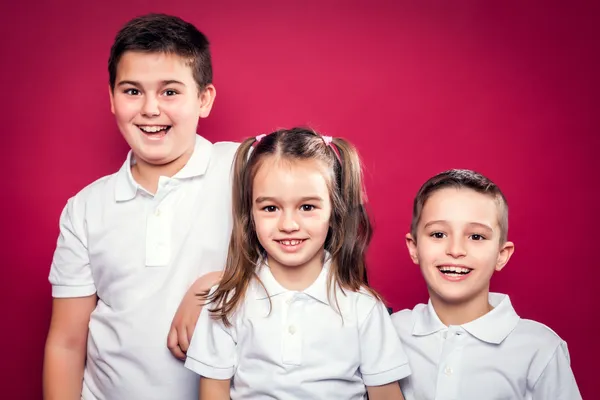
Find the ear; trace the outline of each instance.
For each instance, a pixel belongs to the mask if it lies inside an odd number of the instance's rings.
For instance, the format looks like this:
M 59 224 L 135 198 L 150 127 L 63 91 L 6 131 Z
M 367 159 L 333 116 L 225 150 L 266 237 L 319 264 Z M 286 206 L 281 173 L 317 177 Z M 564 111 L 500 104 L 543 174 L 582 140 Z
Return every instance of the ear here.
M 213 84 L 208 84 L 204 89 L 199 95 L 200 105 L 200 118 L 204 118 L 208 117 L 212 108 L 216 95 L 216 89 Z
M 109 83 L 108 87 L 110 103 L 111 112 L 114 116 L 115 113 L 114 100 L 114 94 L 113 89 L 112 89 L 110 84 Z
M 501 271 L 505 266 L 508 262 L 514 252 L 514 244 L 511 242 L 506 241 L 502 246 L 499 253 L 496 266 L 495 269 L 497 271 Z
M 409 254 L 413 262 L 414 263 L 418 265 L 419 263 L 418 253 L 417 248 L 416 240 L 409 232 L 405 237 L 406 244 L 409 252 Z

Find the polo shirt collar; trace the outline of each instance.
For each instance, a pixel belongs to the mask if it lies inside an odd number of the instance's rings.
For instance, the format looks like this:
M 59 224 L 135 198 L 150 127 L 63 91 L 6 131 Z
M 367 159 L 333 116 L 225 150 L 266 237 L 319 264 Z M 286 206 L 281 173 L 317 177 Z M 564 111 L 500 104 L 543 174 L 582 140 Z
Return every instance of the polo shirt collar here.
M 208 167 L 212 151 L 212 143 L 199 135 L 196 135 L 194 150 L 191 157 L 182 169 L 171 178 L 174 179 L 182 179 L 191 178 L 204 175 Z M 116 177 L 115 196 L 115 201 L 128 201 L 136 197 L 137 191 L 142 187 L 134 180 L 131 170 L 131 166 L 135 164 L 132 151 L 130 150 L 124 163 L 118 172 Z
M 482 341 L 493 344 L 499 344 L 515 329 L 520 319 L 516 313 L 511 303 L 508 295 L 496 293 L 490 293 L 488 298 L 489 303 L 494 307 L 490 312 L 475 320 L 465 324 L 461 325 L 462 328 L 476 338 Z M 416 336 L 424 336 L 432 334 L 448 328 L 440 321 L 429 299 L 427 306 L 419 310 L 414 313 L 414 324 L 412 334 Z
M 264 286 L 264 289 L 258 282 L 255 299 L 260 300 L 270 297 L 274 297 L 290 291 L 277 282 L 270 269 L 266 260 L 260 262 L 257 270 L 257 274 Z M 301 292 L 327 305 L 330 304 L 328 295 L 329 291 L 328 284 L 331 261 L 331 257 L 329 253 L 325 251 L 325 261 L 322 269 L 316 280 L 307 288 Z

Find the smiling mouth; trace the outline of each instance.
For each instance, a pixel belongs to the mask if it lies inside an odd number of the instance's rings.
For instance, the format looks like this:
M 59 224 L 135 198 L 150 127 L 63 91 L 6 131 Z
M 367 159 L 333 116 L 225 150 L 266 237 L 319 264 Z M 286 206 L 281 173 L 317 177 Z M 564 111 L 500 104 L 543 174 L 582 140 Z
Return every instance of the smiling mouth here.
M 138 128 L 146 135 L 153 137 L 164 137 L 170 131 L 171 127 L 170 125 L 156 125 L 152 126 L 148 125 L 137 125 Z
M 275 241 L 285 246 L 296 246 L 304 242 L 307 239 L 293 239 L 289 240 L 277 240 Z
M 473 270 L 470 268 L 459 266 L 437 266 L 438 270 L 445 275 L 452 277 L 466 276 L 467 275 Z

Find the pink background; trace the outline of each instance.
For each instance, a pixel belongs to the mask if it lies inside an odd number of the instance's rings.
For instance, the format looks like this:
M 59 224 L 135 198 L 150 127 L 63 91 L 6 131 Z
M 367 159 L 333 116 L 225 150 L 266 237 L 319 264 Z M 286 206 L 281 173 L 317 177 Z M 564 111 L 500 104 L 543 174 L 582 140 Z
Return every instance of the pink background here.
M 361 150 L 367 169 L 367 186 L 377 232 L 370 253 L 371 281 L 396 310 L 426 301 L 426 289 L 418 270 L 410 261 L 402 239 L 409 227 L 412 199 L 422 182 L 435 173 L 454 167 L 476 169 L 494 179 L 506 193 L 511 207 L 509 238 L 516 243 L 516 253 L 506 269 L 492 280 L 492 290 L 509 293 L 520 316 L 545 322 L 568 342 L 574 370 L 584 399 L 594 396 L 599 354 L 597 339 L 598 241 L 598 119 L 599 59 L 598 42 L 599 6 L 577 2 L 457 1 L 331 1 L 261 2 L 233 1 L 206 2 L 109 0 L 101 2 L 61 1 L 2 2 L 0 12 L 2 88 L 4 178 L 2 202 L 2 241 L 5 254 L 0 283 L 2 327 L 0 337 L 5 348 L 1 361 L 0 398 L 40 399 L 43 348 L 52 307 L 47 275 L 58 232 L 58 216 L 67 199 L 99 176 L 117 171 L 128 151 L 109 112 L 107 58 L 116 31 L 131 17 L 151 11 L 177 14 L 197 24 L 212 40 L 217 98 L 212 116 L 200 125 L 199 132 L 211 140 L 240 140 L 244 137 L 298 124 L 309 125 L 331 135 L 349 137 Z

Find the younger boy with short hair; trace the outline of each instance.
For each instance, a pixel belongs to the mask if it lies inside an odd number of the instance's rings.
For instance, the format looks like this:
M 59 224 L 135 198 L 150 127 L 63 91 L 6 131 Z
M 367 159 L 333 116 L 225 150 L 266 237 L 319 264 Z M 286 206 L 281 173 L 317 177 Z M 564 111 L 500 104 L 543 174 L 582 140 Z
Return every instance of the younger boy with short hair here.
M 514 244 L 507 241 L 508 219 L 508 208 L 506 200 L 499 188 L 485 176 L 469 170 L 449 170 L 429 179 L 420 189 L 414 201 L 411 231 L 405 238 L 411 258 L 420 268 L 427 285 L 430 298 L 428 304 L 418 304 L 414 309 L 401 311 L 391 316 L 405 347 L 413 374 L 400 382 L 405 399 L 452 399 L 469 400 L 498 399 L 575 400 L 581 397 L 571 369 L 566 343 L 548 327 L 537 322 L 520 318 L 513 308 L 507 295 L 489 292 L 490 280 L 494 272 L 503 269 L 514 251 Z
M 109 59 L 109 92 L 111 108 L 120 131 L 131 149 L 124 164 L 118 172 L 95 181 L 68 200 L 60 218 L 60 233 L 49 276 L 52 286 L 53 308 L 44 361 L 44 398 L 57 400 L 80 399 L 198 399 L 198 377 L 170 354 L 166 338 L 172 351 L 182 357 L 191 337 L 197 317 L 173 319 L 181 302 L 187 310 L 200 311 L 195 293 L 211 287 L 212 281 L 205 287 L 196 278 L 225 265 L 231 228 L 231 164 L 238 145 L 233 143 L 211 143 L 196 133 L 199 119 L 209 116 L 215 96 L 208 39 L 192 25 L 174 16 L 152 14 L 130 20 L 117 34 Z

